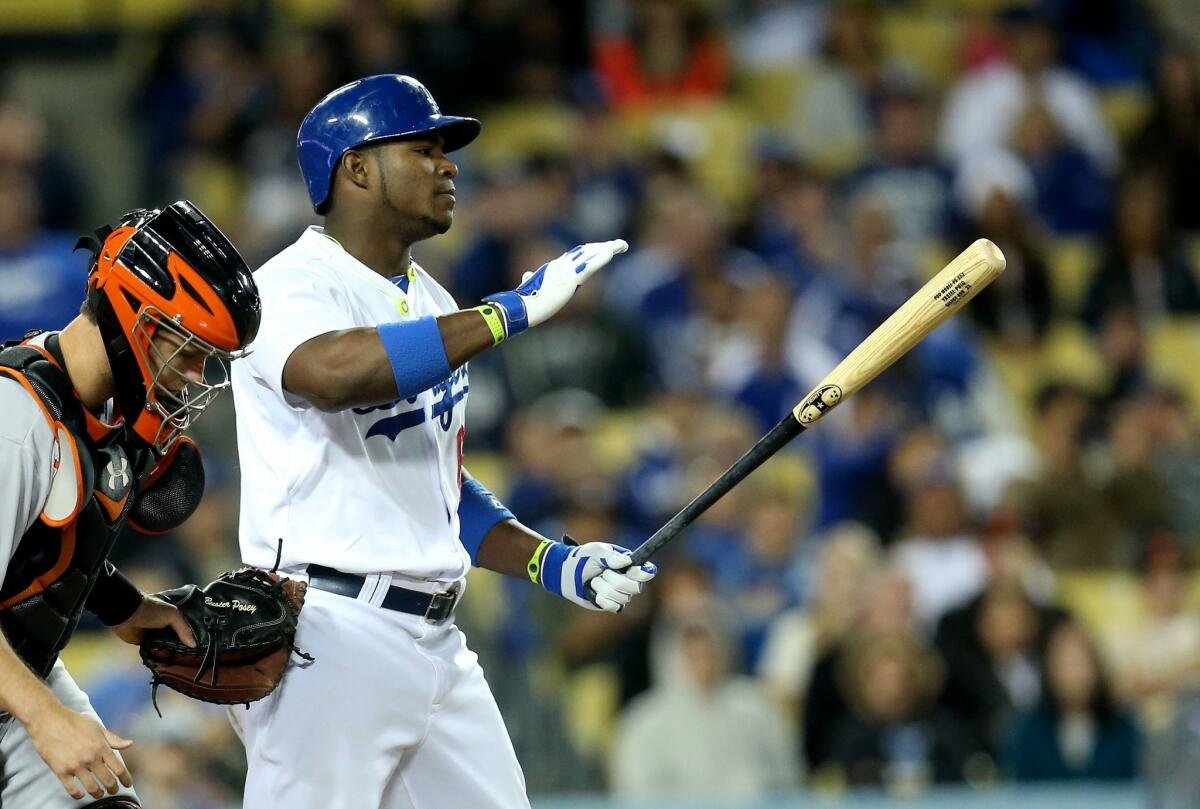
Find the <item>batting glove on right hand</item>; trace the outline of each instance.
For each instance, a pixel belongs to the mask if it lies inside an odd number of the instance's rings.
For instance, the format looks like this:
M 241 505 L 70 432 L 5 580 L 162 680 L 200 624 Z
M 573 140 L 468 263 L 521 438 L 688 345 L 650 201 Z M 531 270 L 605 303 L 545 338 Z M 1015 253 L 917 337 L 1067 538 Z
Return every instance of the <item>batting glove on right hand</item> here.
M 493 304 L 503 312 L 506 338 L 543 322 L 561 310 L 583 283 L 608 263 L 614 256 L 627 250 L 629 245 L 622 239 L 605 242 L 589 243 L 578 246 L 523 276 L 522 284 L 512 291 L 496 293 L 486 298 L 485 302 Z
M 651 561 L 634 568 L 628 549 L 603 542 L 592 542 L 581 545 L 569 544 L 569 539 L 565 542 L 550 542 L 541 560 L 541 584 L 548 590 L 586 609 L 620 613 L 657 573 L 657 568 Z

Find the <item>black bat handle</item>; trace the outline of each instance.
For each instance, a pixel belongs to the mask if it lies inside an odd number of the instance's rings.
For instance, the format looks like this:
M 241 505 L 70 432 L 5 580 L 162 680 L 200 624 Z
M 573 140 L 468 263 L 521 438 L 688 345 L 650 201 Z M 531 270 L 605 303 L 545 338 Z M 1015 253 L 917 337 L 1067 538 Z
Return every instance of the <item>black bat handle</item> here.
M 632 553 L 633 565 L 637 566 L 645 562 L 736 485 L 806 428 L 789 412 L 785 417 L 715 481 L 710 485 L 636 549 Z

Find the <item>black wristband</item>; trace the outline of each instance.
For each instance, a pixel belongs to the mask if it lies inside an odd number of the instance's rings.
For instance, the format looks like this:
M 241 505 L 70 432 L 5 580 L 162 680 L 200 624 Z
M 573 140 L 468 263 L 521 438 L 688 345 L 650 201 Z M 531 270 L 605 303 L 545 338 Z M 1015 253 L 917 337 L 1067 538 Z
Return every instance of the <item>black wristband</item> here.
M 86 602 L 86 608 L 108 627 L 122 623 L 131 617 L 142 603 L 144 596 L 138 587 L 111 564 L 106 561 Z

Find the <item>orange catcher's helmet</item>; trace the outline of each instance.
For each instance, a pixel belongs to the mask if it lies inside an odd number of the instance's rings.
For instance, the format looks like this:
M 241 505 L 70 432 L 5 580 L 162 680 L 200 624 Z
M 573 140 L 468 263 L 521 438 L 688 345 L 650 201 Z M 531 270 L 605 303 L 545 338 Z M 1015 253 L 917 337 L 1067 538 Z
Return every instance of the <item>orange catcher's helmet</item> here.
M 92 249 L 94 258 L 88 277 L 88 300 L 96 317 L 113 374 L 115 411 L 129 433 L 163 453 L 228 384 L 228 363 L 244 355 L 259 326 L 262 306 L 250 269 L 226 237 L 192 202 L 178 201 L 162 209 L 136 210 L 123 216 L 115 227 L 105 227 L 79 243 Z M 202 356 L 204 372 L 200 380 L 186 374 L 185 363 L 193 363 Z

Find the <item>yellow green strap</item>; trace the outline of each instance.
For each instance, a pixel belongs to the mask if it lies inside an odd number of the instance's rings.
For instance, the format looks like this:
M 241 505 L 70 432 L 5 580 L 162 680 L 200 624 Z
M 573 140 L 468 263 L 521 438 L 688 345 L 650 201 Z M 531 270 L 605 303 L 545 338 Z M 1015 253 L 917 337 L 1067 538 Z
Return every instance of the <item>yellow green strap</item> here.
M 473 309 L 481 314 L 489 328 L 493 338 L 494 345 L 501 343 L 507 336 L 502 316 L 496 308 L 496 307 L 490 304 L 484 304 Z
M 538 545 L 526 566 L 528 575 L 531 581 L 535 584 L 541 584 L 542 562 L 547 551 L 554 541 L 549 539 L 544 539 Z

